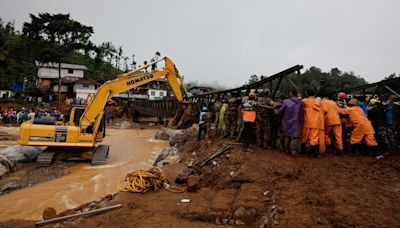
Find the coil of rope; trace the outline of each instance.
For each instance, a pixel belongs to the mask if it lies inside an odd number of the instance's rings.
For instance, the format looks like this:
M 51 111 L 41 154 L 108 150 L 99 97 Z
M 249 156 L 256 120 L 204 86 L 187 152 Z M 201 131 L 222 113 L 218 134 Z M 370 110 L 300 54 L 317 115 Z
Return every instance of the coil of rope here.
M 124 179 L 118 183 L 118 190 L 125 192 L 144 193 L 150 190 L 157 191 L 163 187 L 167 190 L 172 192 L 179 193 L 184 192 L 184 189 L 175 186 L 171 186 L 167 183 L 166 178 L 164 174 L 161 169 L 157 167 L 152 167 L 148 171 L 140 170 L 130 173 L 128 173 Z

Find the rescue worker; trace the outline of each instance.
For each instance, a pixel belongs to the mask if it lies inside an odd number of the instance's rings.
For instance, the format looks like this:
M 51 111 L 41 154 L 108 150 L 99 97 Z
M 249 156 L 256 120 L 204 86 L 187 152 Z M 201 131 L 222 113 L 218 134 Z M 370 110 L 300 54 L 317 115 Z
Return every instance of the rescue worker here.
M 228 109 L 225 121 L 227 126 L 227 133 L 229 134 L 229 138 L 232 139 L 234 138 L 236 132 L 238 115 L 238 109 L 240 104 L 240 100 L 238 99 L 236 94 L 232 94 L 231 98 L 228 101 Z
M 257 146 L 266 149 L 268 148 L 268 144 L 270 139 L 270 113 L 271 111 L 263 107 L 264 106 L 268 106 L 272 108 L 273 103 L 269 96 L 269 93 L 265 93 L 261 92 L 257 98 L 257 101 L 258 105 L 256 109 L 256 138 Z
M 278 109 L 274 110 L 276 114 L 282 114 L 282 131 L 284 138 L 283 142 L 283 147 L 284 151 L 291 155 L 299 154 L 300 144 L 300 138 L 302 131 L 304 120 L 304 108 L 302 99 L 298 97 L 297 90 L 292 90 L 290 94 L 290 98 L 284 101 L 283 105 Z
M 385 150 L 387 145 L 385 141 L 386 130 L 385 117 L 385 112 L 384 107 L 380 101 L 376 99 L 371 99 L 369 103 L 372 107 L 369 110 L 369 114 L 368 119 L 370 120 L 375 133 L 375 138 L 380 146 L 378 149 L 380 154 L 383 154 L 384 150 Z
M 395 128 L 393 119 L 395 118 L 393 114 L 393 110 L 395 107 L 395 102 L 397 101 L 397 97 L 393 95 L 389 97 L 388 102 L 385 106 L 386 120 L 386 139 L 385 137 L 388 146 L 388 150 L 392 152 L 393 153 L 397 150 L 398 145 L 395 134 Z
M 328 94 L 320 94 L 322 98 L 321 102 L 324 107 L 326 111 L 325 120 L 325 145 L 331 145 L 331 139 L 332 133 L 335 139 L 336 151 L 337 155 L 341 154 L 343 150 L 342 131 L 342 124 L 339 115 L 339 108 L 334 101 L 330 100 L 329 99 L 327 95 Z
M 252 137 L 252 134 L 256 117 L 256 108 L 257 104 L 256 99 L 256 94 L 252 92 L 249 95 L 249 99 L 242 104 L 241 103 L 240 109 L 244 110 L 243 111 L 243 135 L 242 133 L 243 139 L 243 148 L 246 153 L 249 149 L 249 145 L 251 141 Z
M 325 125 L 324 120 L 325 110 L 320 101 L 317 100 L 313 91 L 308 89 L 307 93 L 308 97 L 303 99 L 304 105 L 304 125 L 302 133 L 301 142 L 301 154 L 305 154 L 306 143 L 310 143 L 310 154 L 312 158 L 317 157 L 318 147 L 320 155 L 324 155 L 325 151 L 325 134 L 324 129 Z
M 207 117 L 207 113 L 208 111 L 207 107 L 203 107 L 201 112 L 200 113 L 199 119 L 199 123 L 198 140 L 200 141 L 202 137 L 201 138 L 203 131 L 204 133 L 204 137 L 207 141 L 208 138 L 209 120 Z
M 374 136 L 374 130 L 370 122 L 367 118 L 365 112 L 359 107 L 359 103 L 357 99 L 351 99 L 348 104 L 349 107 L 344 109 L 339 109 L 340 113 L 344 114 L 348 114 L 353 127 L 351 134 L 350 142 L 352 147 L 352 152 L 355 154 L 359 154 L 360 148 L 363 138 L 365 139 L 367 146 L 371 147 L 378 146 Z
M 347 136 L 348 129 L 347 128 L 347 122 L 349 122 L 348 115 L 346 115 L 339 113 L 340 121 L 341 119 L 342 131 L 342 143 L 344 150 L 345 148 L 349 149 L 349 146 L 346 140 Z M 338 93 L 338 94 L 336 103 L 339 108 L 347 108 L 347 103 L 346 98 L 347 100 L 347 95 L 343 92 Z
M 215 115 L 214 124 L 218 125 L 219 122 L 220 110 L 222 106 L 222 102 L 218 99 L 217 99 L 214 104 L 214 111 Z
M 223 99 L 223 103 L 220 109 L 219 116 L 219 123 L 218 125 L 219 133 L 222 135 L 226 133 L 226 130 L 225 115 L 228 108 L 228 101 L 225 99 L 224 101 Z
M 397 97 L 394 97 L 393 100 L 393 124 L 396 140 L 397 138 L 397 146 L 398 146 L 397 150 L 400 151 L 400 102 L 399 102 Z

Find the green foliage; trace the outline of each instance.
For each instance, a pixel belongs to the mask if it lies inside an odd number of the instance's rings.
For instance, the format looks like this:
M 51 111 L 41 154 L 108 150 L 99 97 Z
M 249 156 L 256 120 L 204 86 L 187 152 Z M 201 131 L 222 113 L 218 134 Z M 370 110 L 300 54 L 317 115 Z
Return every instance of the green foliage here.
M 353 87 L 359 86 L 367 84 L 366 80 L 360 76 L 355 75 L 354 72 L 343 72 L 336 68 L 332 68 L 330 72 L 324 72 L 320 69 L 316 67 L 312 66 L 299 76 L 295 74 L 288 76 L 283 79 L 279 88 L 279 93 L 286 95 L 293 89 L 293 85 L 289 82 L 289 78 L 298 88 L 302 94 L 307 90 L 311 89 L 317 93 L 319 89 L 320 83 L 322 81 L 324 82 L 326 90 L 328 94 L 332 94 L 338 91 Z M 255 78 L 253 74 L 250 78 L 249 82 Z M 274 82 L 272 88 L 275 88 L 277 82 Z M 265 88 L 269 88 L 267 85 Z
M 114 58 L 116 52 L 111 43 L 109 42 L 105 50 L 102 45 L 96 46 L 89 40 L 93 31 L 92 27 L 83 25 L 78 22 L 71 19 L 68 14 L 53 14 L 43 13 L 36 16 L 30 15 L 31 21 L 24 23 L 22 34 L 14 29 L 14 22 L 3 22 L 0 17 L 0 84 L 6 87 L 13 82 L 21 82 L 25 80 L 30 81 L 37 73 L 37 68 L 35 64 L 35 60 L 43 62 L 63 62 L 84 65 L 90 69 L 84 74 L 87 77 L 95 79 L 102 79 L 121 74 L 121 70 L 114 68 L 111 62 Z M 110 58 L 108 63 L 104 61 L 106 52 Z M 28 88 L 31 95 L 39 92 Z M 122 57 L 122 47 L 118 52 Z

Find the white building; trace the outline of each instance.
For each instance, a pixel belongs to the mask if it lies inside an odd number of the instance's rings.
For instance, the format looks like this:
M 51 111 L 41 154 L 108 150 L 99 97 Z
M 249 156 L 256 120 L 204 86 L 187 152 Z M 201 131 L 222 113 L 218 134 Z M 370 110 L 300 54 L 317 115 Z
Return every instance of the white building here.
M 75 98 L 81 98 L 86 99 L 90 96 L 88 95 L 94 96 L 97 90 L 97 89 L 100 85 L 101 84 L 91 79 L 83 78 L 74 82 L 73 87 L 73 92 L 75 96 Z
M 149 100 L 160 100 L 165 99 L 163 98 L 167 96 L 167 90 L 155 89 L 148 89 L 147 95 L 148 95 Z
M 16 93 L 11 90 L 0 90 L 0 99 L 3 98 L 7 99 L 12 97 L 15 96 Z
M 46 89 L 51 88 L 55 80 L 58 80 L 59 76 L 59 63 L 41 63 L 36 60 L 36 65 L 38 68 L 37 78 L 36 84 L 39 88 Z M 70 81 L 75 81 L 84 78 L 84 71 L 89 69 L 86 66 L 82 65 L 73 64 L 61 63 L 61 78 L 66 79 Z M 60 89 L 63 90 L 63 88 Z M 53 90 L 56 91 L 58 90 Z

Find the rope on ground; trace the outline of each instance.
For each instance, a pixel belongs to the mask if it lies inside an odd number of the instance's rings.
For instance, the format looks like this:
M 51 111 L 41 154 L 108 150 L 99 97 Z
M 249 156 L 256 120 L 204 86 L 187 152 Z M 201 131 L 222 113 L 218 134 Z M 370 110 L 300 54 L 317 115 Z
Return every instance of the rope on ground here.
M 184 189 L 175 186 L 171 186 L 166 182 L 166 178 L 164 174 L 161 169 L 157 167 L 152 167 L 148 171 L 140 170 L 130 173 L 128 173 L 124 179 L 118 183 L 118 190 L 125 192 L 144 193 L 150 190 L 154 190 L 157 191 L 163 187 L 167 190 L 172 192 L 179 193 L 184 192 Z

